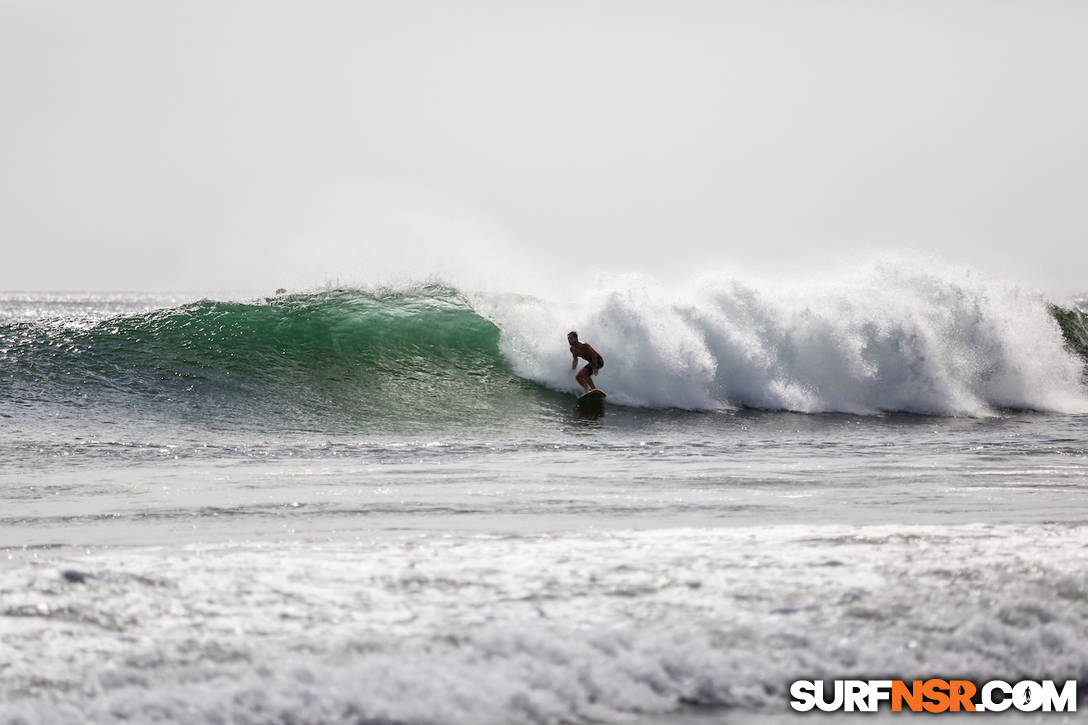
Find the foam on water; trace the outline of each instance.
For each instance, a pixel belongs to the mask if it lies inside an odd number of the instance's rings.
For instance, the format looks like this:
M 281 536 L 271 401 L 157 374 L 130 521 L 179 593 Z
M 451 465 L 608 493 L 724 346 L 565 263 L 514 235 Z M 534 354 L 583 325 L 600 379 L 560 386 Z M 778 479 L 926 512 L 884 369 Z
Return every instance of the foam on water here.
M 751 281 L 724 274 L 706 274 L 679 293 L 645 280 L 612 281 L 575 304 L 512 296 L 477 301 L 477 308 L 502 328 L 502 349 L 518 374 L 558 389 L 570 389 L 570 360 L 563 338 L 574 327 L 604 354 L 606 366 L 598 380 L 613 401 L 642 406 L 705 409 L 742 406 L 810 412 L 835 411 L 867 414 L 891 411 L 973 416 L 991 415 L 1001 407 L 1066 412 L 1088 411 L 1088 398 L 1082 380 L 1084 361 L 1071 352 L 1046 300 L 1041 295 L 964 270 L 900 260 L 886 260 L 815 281 Z
M 19 552 L 0 572 L 0 631 L 8 653 L 0 681 L 0 722 L 82 721 L 239 722 L 390 722 L 467 724 L 619 722 L 635 713 L 669 713 L 691 704 L 756 712 L 785 712 L 789 682 L 797 678 L 964 676 L 974 680 L 1088 677 L 1088 594 L 1082 574 L 1088 564 L 1088 540 L 1084 526 L 974 526 L 777 527 L 635 531 L 537 536 L 410 536 L 354 542 L 241 544 L 160 549 L 116 549 L 99 553 Z M 85 581 L 67 581 L 60 573 L 75 569 Z

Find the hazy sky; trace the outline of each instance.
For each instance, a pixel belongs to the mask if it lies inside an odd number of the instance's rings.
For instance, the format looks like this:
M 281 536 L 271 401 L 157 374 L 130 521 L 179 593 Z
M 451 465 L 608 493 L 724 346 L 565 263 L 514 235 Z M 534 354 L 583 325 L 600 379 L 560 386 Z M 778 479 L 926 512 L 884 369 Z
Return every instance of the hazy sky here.
M 572 269 L 637 269 L 674 279 L 713 264 L 767 271 L 843 264 L 881 250 L 921 250 L 1054 292 L 1088 290 L 1088 2 L 1029 1 L 773 2 L 369 2 L 0 0 L 0 289 L 269 288 L 445 274 L 514 282 L 522 275 L 550 276 Z

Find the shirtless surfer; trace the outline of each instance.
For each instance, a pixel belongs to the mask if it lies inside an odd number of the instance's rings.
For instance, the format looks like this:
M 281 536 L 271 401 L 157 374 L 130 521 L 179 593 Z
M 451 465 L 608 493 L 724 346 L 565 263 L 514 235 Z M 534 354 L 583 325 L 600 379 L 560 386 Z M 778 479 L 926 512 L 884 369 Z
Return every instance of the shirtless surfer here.
M 586 359 L 587 365 L 575 376 L 578 382 L 585 390 L 597 390 L 592 378 L 604 365 L 603 357 L 588 343 L 579 341 L 577 331 L 571 331 L 567 337 L 572 355 L 572 370 L 576 368 L 579 358 Z

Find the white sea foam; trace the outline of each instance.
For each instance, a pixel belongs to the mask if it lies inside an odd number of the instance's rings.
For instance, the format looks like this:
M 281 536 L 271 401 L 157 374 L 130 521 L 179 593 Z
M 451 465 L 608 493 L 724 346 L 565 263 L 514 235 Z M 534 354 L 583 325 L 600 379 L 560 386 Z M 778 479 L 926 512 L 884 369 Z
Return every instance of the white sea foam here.
M 750 280 L 726 273 L 702 275 L 682 290 L 668 289 L 644 278 L 611 279 L 572 303 L 513 296 L 479 298 L 476 307 L 502 328 L 502 350 L 519 374 L 562 391 L 574 387 L 564 335 L 574 327 L 603 354 L 607 363 L 598 381 L 613 401 L 640 406 L 709 409 L 742 406 L 810 412 L 834 411 L 869 414 L 885 410 L 984 417 L 1003 407 L 1062 412 L 1088 411 L 1088 396 L 1081 380 L 1084 362 L 1066 349 L 1062 334 L 1042 295 L 962 269 L 898 258 L 882 260 L 834 275 L 802 280 Z
M 1088 596 L 1083 577 L 1088 541 L 1085 527 L 977 526 L 784 527 L 661 530 L 539 536 L 418 536 L 359 542 L 200 546 L 173 549 L 119 549 L 87 554 L 25 552 L 0 571 L 1 627 L 6 654 L 0 673 L 0 722 L 191 722 L 298 723 L 337 722 L 488 724 L 624 721 L 634 713 L 674 713 L 685 701 L 749 712 L 782 712 L 791 679 L 857 677 L 1082 678 L 1088 674 Z M 65 582 L 58 573 L 69 567 L 93 574 L 82 584 Z

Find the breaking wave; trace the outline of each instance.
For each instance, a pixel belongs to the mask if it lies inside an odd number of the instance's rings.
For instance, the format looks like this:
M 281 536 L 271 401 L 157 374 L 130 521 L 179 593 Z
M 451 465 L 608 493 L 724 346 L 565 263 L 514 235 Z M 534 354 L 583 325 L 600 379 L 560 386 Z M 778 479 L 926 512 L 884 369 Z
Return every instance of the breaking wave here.
M 576 388 L 564 337 L 574 327 L 603 353 L 607 363 L 598 380 L 614 403 L 651 408 L 724 409 L 736 407 L 867 414 L 893 412 L 980 416 L 1009 408 L 1078 413 L 1088 410 L 1084 378 L 1088 347 L 1088 314 L 1051 305 L 1041 296 L 964 271 L 935 270 L 884 262 L 815 284 L 756 283 L 725 275 L 707 276 L 678 293 L 636 278 L 605 285 L 573 303 L 522 295 L 483 295 L 435 285 L 393 291 L 337 290 L 278 297 L 247 303 L 210 300 L 89 323 L 58 319 L 0 324 L 0 396 L 19 406 L 49 401 L 77 405 L 115 404 L 238 418 L 277 418 L 320 427 L 328 421 L 474 421 L 555 404 Z

